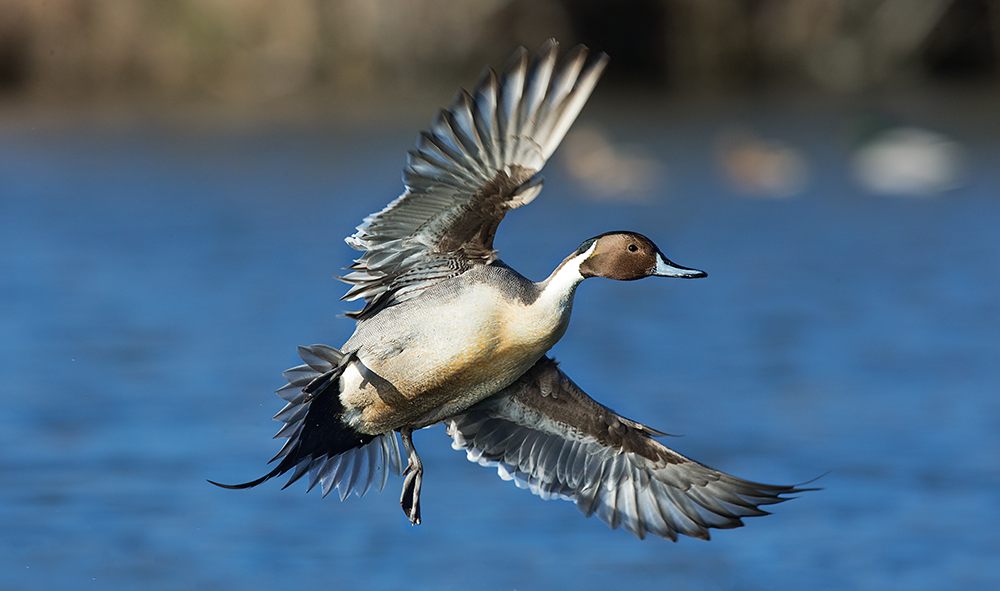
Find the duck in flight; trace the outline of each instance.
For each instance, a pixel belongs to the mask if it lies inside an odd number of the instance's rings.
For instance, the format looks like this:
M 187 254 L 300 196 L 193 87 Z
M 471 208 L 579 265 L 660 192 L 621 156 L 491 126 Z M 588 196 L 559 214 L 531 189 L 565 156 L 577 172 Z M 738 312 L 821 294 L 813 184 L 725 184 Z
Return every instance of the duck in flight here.
M 362 497 L 380 477 L 380 491 L 390 472 L 400 476 L 403 462 L 395 433 L 400 434 L 407 461 L 400 504 L 412 524 L 419 524 L 422 465 L 411 440 L 412 431 L 444 422 L 457 450 L 543 498 L 571 499 L 586 516 L 595 514 L 612 528 L 621 527 L 642 539 L 648 533 L 675 541 L 680 534 L 708 540 L 710 528 L 741 527 L 741 518 L 767 514 L 759 506 L 781 502 L 804 488 L 755 483 L 727 475 L 674 452 L 654 439 L 665 434 L 619 415 L 589 397 L 545 354 L 567 330 L 575 291 L 584 278 L 599 277 L 628 281 L 651 276 L 697 278 L 707 274 L 671 263 L 650 239 L 630 231 L 611 232 L 586 240 L 543 281 L 535 283 L 502 262 L 493 247 L 494 235 L 505 213 L 533 201 L 544 182 L 539 173 L 588 99 L 609 58 L 604 53 L 588 61 L 588 49 L 579 45 L 557 63 L 558 43 L 549 39 L 530 61 L 524 48 L 516 51 L 500 75 L 487 67 L 471 94 L 462 89 L 419 138 L 404 171 L 405 193 L 365 221 L 346 242 L 363 253 L 343 279 L 352 286 L 343 299 L 364 299 L 364 309 L 347 314 L 358 322 L 354 333 L 339 350 L 323 345 L 298 348 L 304 364 L 283 373 L 289 383 L 277 392 L 288 404 L 274 418 L 285 423 L 275 437 L 286 439 L 273 470 L 257 480 L 224 488 L 249 488 L 291 471 L 287 486 L 308 474 L 308 490 L 319 486 L 324 496 L 337 487 L 341 501 L 352 491 Z

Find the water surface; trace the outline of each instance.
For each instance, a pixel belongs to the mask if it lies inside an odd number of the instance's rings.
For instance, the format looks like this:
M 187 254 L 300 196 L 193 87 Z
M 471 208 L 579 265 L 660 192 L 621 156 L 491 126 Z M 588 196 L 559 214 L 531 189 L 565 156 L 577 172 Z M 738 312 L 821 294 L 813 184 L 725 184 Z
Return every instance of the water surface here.
M 354 256 L 341 239 L 401 191 L 399 173 L 416 128 L 356 125 L 213 127 L 75 124 L 41 128 L 12 124 L 0 134 L 0 460 L 0 589 L 249 589 L 314 587 L 384 589 L 670 588 L 675 589 L 985 589 L 1000 585 L 1000 211 L 997 138 L 960 124 L 950 131 L 966 144 L 969 160 L 962 188 L 921 199 L 869 196 L 851 180 L 844 128 L 855 114 L 838 109 L 747 109 L 613 119 L 588 110 L 583 118 L 617 142 L 637 146 L 658 165 L 654 183 L 620 199 L 592 197 L 556 157 L 540 198 L 508 216 L 496 241 L 506 263 L 539 280 L 584 239 L 610 229 L 630 228 L 653 237 L 673 261 L 709 271 L 705 280 L 588 281 L 580 288 L 570 330 L 552 352 L 581 388 L 622 414 L 683 437 L 665 442 L 685 454 L 741 477 L 783 484 L 819 479 L 824 490 L 804 495 L 739 530 L 716 532 L 711 542 L 636 540 L 559 501 L 544 502 L 453 452 L 441 426 L 414 436 L 425 465 L 423 525 L 410 527 L 398 507 L 399 478 L 379 494 L 339 501 L 275 482 L 240 493 L 211 487 L 204 480 L 243 481 L 260 475 L 280 444 L 272 439 L 282 370 L 297 363 L 295 345 L 346 341 L 353 323 L 341 317 L 343 286 L 331 278 Z M 810 167 L 804 191 L 788 199 L 747 199 L 721 179 L 715 157 L 719 135 L 736 122 L 796 147 Z

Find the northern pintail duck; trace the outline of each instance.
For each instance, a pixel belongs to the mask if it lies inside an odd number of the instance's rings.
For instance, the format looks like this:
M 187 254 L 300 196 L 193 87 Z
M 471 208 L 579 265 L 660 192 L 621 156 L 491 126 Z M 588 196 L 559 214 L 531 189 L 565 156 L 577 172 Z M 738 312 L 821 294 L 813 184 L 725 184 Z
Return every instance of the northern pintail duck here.
M 742 517 L 767 514 L 758 507 L 783 501 L 801 488 L 760 484 L 729 476 L 676 453 L 653 438 L 665 434 L 619 415 L 582 392 L 546 353 L 567 331 L 575 290 L 584 279 L 595 276 L 627 281 L 651 276 L 697 278 L 707 274 L 671 263 L 651 240 L 635 232 L 610 232 L 584 241 L 543 282 L 532 282 L 501 261 L 493 247 L 494 234 L 505 213 L 533 201 L 543 186 L 540 171 L 586 102 L 608 60 L 604 53 L 587 62 L 588 50 L 579 45 L 557 64 L 557 43 L 550 39 L 530 62 L 524 49 L 516 51 L 501 74 L 487 67 L 471 94 L 461 90 L 420 137 L 404 171 L 405 193 L 379 212 L 370 216 L 346 242 L 363 253 L 343 280 L 353 285 L 343 299 L 365 299 L 364 309 L 347 314 L 358 322 L 354 333 L 340 350 L 323 345 L 298 348 L 304 364 L 283 373 L 289 383 L 277 392 L 288 404 L 274 418 L 285 423 L 276 436 L 287 438 L 274 469 L 257 480 L 227 488 L 248 488 L 292 470 L 287 486 L 308 474 L 308 490 L 319 486 L 324 496 L 337 487 L 342 500 L 353 491 L 362 497 L 381 473 L 381 490 L 390 471 L 399 476 L 403 464 L 395 433 L 400 433 L 407 460 L 400 505 L 413 525 L 419 523 L 422 465 L 411 439 L 412 431 L 444 422 L 455 449 L 465 449 L 470 460 L 498 468 L 500 476 L 542 497 L 572 500 L 586 516 L 595 514 L 613 529 L 620 526 L 642 539 L 648 533 L 675 540 L 679 534 L 708 539 L 708 529 L 739 527 Z

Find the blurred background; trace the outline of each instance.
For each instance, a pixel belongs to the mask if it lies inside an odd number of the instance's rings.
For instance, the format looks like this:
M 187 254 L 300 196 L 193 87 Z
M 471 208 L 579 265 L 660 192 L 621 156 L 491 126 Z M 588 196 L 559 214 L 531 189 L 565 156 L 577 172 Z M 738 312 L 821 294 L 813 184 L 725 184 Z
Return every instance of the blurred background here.
M 208 0 L 159 2 L 138 0 L 4 0 L 0 5 L 0 87 L 8 94 L 57 101 L 138 97 L 168 101 L 212 98 L 233 103 L 259 102 L 297 95 L 426 92 L 431 84 L 451 85 L 518 45 L 536 46 L 550 36 L 569 44 L 584 43 L 613 55 L 616 63 L 605 84 L 684 93 L 768 88 L 852 92 L 946 82 L 997 82 L 1000 10 L 991 0 L 819 0 L 811 3 L 782 0 L 629 0 L 611 3 L 594 0 L 486 0 L 478 2 L 373 0 L 288 0 L 279 7 L 262 0 Z
M 285 0 L 0 0 L 0 446 L 0 589 L 244 589 L 325 586 L 377 589 L 673 588 L 678 589 L 986 589 L 1000 586 L 1000 2 L 988 0 L 481 0 Z M 271 417 L 283 404 L 274 394 L 300 343 L 342 344 L 352 330 L 335 276 L 356 256 L 341 239 L 401 192 L 406 150 L 459 86 L 471 87 L 485 64 L 499 69 L 519 44 L 533 51 L 548 37 L 608 53 L 612 59 L 588 106 L 546 168 L 546 189 L 532 205 L 508 215 L 495 241 L 505 261 L 532 279 L 542 279 L 585 238 L 624 227 L 651 236 L 674 262 L 709 271 L 702 281 L 588 282 L 579 290 L 571 329 L 552 352 L 582 389 L 626 416 L 682 437 L 664 441 L 679 452 L 746 479 L 823 486 L 708 542 L 640 540 L 581 517 L 570 503 L 538 500 L 452 450 L 441 426 L 414 435 L 426 467 L 423 525 L 410 527 L 398 507 L 399 478 L 382 493 L 340 501 L 274 482 L 240 493 L 208 485 L 254 479 L 278 449 Z

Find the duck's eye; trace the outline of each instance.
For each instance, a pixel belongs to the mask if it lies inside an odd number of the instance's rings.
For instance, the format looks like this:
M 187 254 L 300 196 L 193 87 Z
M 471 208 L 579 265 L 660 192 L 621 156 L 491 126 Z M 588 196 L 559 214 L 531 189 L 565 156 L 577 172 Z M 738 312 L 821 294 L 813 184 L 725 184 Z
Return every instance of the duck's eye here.
M 631 252 L 636 252 L 638 251 L 638 247 L 634 244 L 630 244 L 627 249 Z

